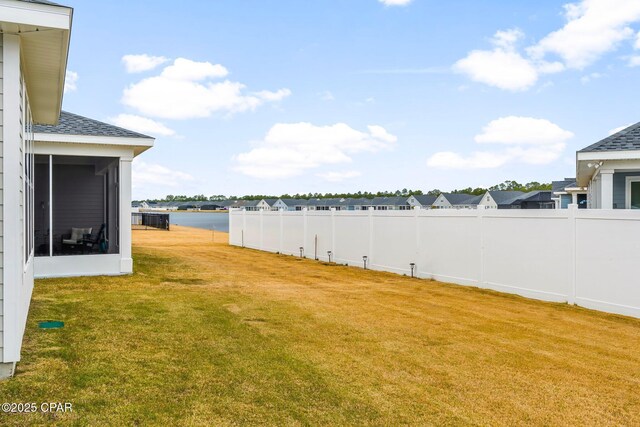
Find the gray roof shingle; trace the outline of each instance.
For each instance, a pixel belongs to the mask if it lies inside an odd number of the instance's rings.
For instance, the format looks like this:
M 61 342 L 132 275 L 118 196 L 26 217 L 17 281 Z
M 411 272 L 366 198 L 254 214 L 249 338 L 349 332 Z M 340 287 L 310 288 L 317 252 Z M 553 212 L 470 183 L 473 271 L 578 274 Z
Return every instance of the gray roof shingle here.
M 97 136 L 116 137 L 141 138 L 152 138 L 152 137 L 99 121 L 68 112 L 62 110 L 58 125 L 34 125 L 33 129 L 35 133 L 71 135 Z
M 640 150 L 640 122 L 639 122 L 624 129 L 604 139 L 579 151 L 581 152 L 621 151 Z
M 494 200 L 498 205 L 508 205 L 512 203 L 526 193 L 519 191 L 489 191 L 489 193 Z
M 414 195 L 413 197 L 423 206 L 432 206 L 435 201 L 437 198 L 437 196 L 427 195 Z
M 53 6 L 68 7 L 63 5 L 49 1 L 45 0 L 18 0 L 20 1 L 30 3 L 48 5 Z

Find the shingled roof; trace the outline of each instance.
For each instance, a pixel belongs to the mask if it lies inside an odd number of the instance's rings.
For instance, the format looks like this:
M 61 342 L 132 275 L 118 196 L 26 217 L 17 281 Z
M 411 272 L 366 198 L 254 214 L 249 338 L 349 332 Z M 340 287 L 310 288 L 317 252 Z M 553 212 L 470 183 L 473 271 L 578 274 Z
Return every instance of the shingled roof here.
M 20 1 L 30 3 L 41 4 L 45 5 L 58 6 L 67 7 L 60 4 L 45 0 L 18 0 Z
M 624 129 L 600 141 L 579 151 L 582 152 L 591 152 L 614 151 L 619 151 L 640 150 L 640 122 L 639 122 Z
M 98 136 L 113 137 L 140 138 L 152 138 L 152 137 L 135 132 L 119 127 L 75 114 L 63 111 L 62 110 L 58 126 L 46 125 L 34 125 L 34 133 L 56 134 L 69 135 Z

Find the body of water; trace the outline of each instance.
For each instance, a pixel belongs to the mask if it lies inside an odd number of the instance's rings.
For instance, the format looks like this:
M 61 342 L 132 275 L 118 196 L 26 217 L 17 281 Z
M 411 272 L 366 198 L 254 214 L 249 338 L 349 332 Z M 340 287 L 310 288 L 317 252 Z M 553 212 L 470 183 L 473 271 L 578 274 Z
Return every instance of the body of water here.
M 172 224 L 199 228 L 224 232 L 229 232 L 229 217 L 228 213 L 196 212 L 170 212 L 170 223 Z

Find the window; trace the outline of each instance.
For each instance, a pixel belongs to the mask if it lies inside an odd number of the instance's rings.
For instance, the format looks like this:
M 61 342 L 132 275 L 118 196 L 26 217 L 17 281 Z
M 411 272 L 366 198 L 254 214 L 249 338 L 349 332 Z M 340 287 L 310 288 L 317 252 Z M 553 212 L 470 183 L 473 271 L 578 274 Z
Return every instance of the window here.
M 630 176 L 626 178 L 626 200 L 625 209 L 640 209 L 640 176 Z

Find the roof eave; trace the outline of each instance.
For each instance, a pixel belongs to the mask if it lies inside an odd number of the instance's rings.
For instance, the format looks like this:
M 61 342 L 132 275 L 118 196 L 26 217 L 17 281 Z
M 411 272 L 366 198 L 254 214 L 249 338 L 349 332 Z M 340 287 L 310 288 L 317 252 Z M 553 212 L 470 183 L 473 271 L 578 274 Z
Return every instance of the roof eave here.
M 0 27 L 4 34 L 16 35 L 20 37 L 22 61 L 25 65 L 23 70 L 28 93 L 33 121 L 37 123 L 50 124 L 57 124 L 61 110 L 69 48 L 73 9 L 68 7 L 41 4 L 9 0 L 0 0 Z

